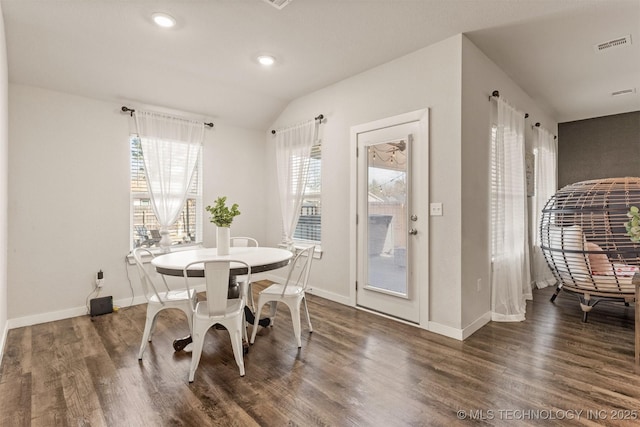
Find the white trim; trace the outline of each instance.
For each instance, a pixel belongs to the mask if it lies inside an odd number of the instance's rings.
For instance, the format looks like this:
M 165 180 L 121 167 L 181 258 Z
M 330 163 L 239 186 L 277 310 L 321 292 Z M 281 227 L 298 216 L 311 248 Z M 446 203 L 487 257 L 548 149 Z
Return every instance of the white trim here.
M 174 252 L 190 250 L 201 248 L 203 247 L 202 242 L 194 242 L 190 243 L 183 243 L 170 246 L 170 252 Z M 155 256 L 164 254 L 161 247 L 151 247 L 149 248 L 143 248 L 148 250 Z M 126 259 L 129 265 L 135 265 L 135 259 L 133 255 L 133 249 L 126 255 Z M 146 253 L 142 255 L 143 262 L 146 263 L 150 262 L 152 258 Z
M 348 296 L 341 295 L 331 292 L 322 289 L 316 288 L 310 285 L 307 291 L 307 293 L 338 303 L 344 305 L 349 306 L 350 301 Z
M 487 312 L 477 319 L 464 329 L 460 329 L 433 322 L 434 321 L 429 322 L 429 331 L 452 338 L 461 341 L 465 340 L 482 327 L 491 321 L 491 313 Z
M 466 339 L 478 330 L 487 324 L 491 321 L 491 312 L 487 312 L 481 316 L 469 325 L 463 329 L 462 340 Z
M 8 320 L 6 329 L 12 329 L 65 319 L 87 315 L 87 306 L 81 306 L 58 311 L 49 312 L 32 315 L 11 319 Z M 113 305 L 122 309 L 129 307 L 146 303 L 146 300 L 144 296 L 134 296 L 133 303 L 131 297 L 124 298 L 113 301 Z M 203 292 L 206 288 L 205 284 L 194 286 L 194 289 L 198 292 Z
M 9 326 L 8 322 L 9 321 L 5 322 L 5 326 L 1 336 L 0 339 L 0 368 L 2 367 L 2 363 L 5 345 L 8 334 Z
M 323 254 L 322 248 L 319 242 L 307 241 L 297 240 L 293 240 L 293 248 L 297 251 L 303 250 L 312 245 L 315 245 L 313 257 L 315 259 L 321 259 Z M 281 243 L 276 246 L 279 248 L 285 249 L 289 249 L 289 246 L 284 243 Z M 305 254 L 301 256 L 307 256 Z
M 54 321 L 85 315 L 87 315 L 87 306 L 82 306 L 63 310 L 43 313 L 10 319 L 8 321 L 9 329 L 13 329 L 21 327 L 44 323 Z
M 422 329 L 426 329 L 420 324 L 412 322 L 399 318 L 388 315 L 384 313 L 369 309 L 365 307 L 361 306 L 355 306 L 356 309 L 362 311 L 369 313 L 391 320 L 396 321 L 400 323 L 416 327 Z
M 309 286 L 306 292 L 310 294 L 347 306 L 351 306 L 350 301 L 348 296 L 341 295 L 313 286 L 313 284 L 309 284 Z M 282 283 L 286 280 L 286 277 L 281 277 L 271 273 L 258 273 L 261 275 L 259 280 L 269 280 L 273 282 Z
M 461 341 L 464 339 L 464 330 L 433 322 L 429 322 L 430 331 L 441 335 Z
M 350 129 L 350 195 L 349 209 L 350 214 L 349 227 L 349 305 L 355 307 L 357 303 L 357 293 L 356 286 L 358 262 L 357 253 L 357 228 L 356 223 L 357 211 L 358 159 L 357 155 L 358 143 L 358 134 L 388 127 L 414 122 L 419 122 L 421 135 L 427 143 L 426 154 L 426 165 L 429 160 L 428 142 L 429 138 L 429 109 L 425 108 L 353 126 Z M 421 234 L 426 236 L 427 255 L 422 264 L 423 272 L 417 279 L 424 287 L 419 290 L 419 311 L 420 327 L 428 330 L 429 322 L 429 298 L 430 288 L 429 279 L 430 275 L 429 270 L 429 223 L 430 219 L 428 213 L 424 215 L 425 227 Z M 428 192 L 429 185 L 428 174 L 423 179 L 423 184 Z M 430 199 L 427 192 L 426 198 L 427 206 Z

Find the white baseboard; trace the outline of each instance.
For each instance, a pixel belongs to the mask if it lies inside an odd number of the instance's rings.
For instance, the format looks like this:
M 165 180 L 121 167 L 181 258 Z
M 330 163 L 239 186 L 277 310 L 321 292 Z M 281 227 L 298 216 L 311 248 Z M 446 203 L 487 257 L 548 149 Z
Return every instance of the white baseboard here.
M 462 339 L 464 340 L 469 337 L 478 330 L 485 325 L 491 321 L 491 312 L 487 312 L 473 322 L 468 326 L 463 329 Z
M 2 363 L 4 351 L 5 346 L 9 328 L 8 325 L 8 320 L 5 324 L 4 330 L 2 331 L 2 335 L 0 338 L 0 368 Z
M 429 324 L 429 331 L 451 338 L 461 341 L 463 340 L 464 332 L 462 329 L 452 327 L 445 325 L 440 324 L 436 322 L 430 321 Z
M 444 325 L 431 321 L 429 323 L 429 331 L 455 339 L 461 341 L 465 340 L 467 338 L 482 327 L 491 321 L 491 313 L 487 312 L 468 326 L 462 329 L 452 327 Z
M 79 316 L 88 315 L 86 306 L 81 306 L 63 310 L 37 314 L 11 319 L 8 320 L 6 330 L 43 323 L 66 319 Z M 145 297 L 140 295 L 133 298 L 129 297 L 112 301 L 115 307 L 123 308 L 146 303 Z M 198 292 L 203 292 L 205 289 L 205 285 L 203 284 L 193 287 Z
M 86 306 L 81 306 L 57 311 L 42 313 L 10 319 L 8 321 L 8 325 L 9 329 L 13 329 L 38 324 L 54 321 L 75 317 L 88 314 Z
M 351 306 L 349 298 L 350 297 L 337 294 L 318 288 L 310 287 L 307 291 L 307 293 L 321 297 L 334 302 L 349 306 Z
M 312 295 L 315 295 L 326 299 L 335 302 L 339 303 L 344 305 L 351 306 L 350 301 L 348 296 L 339 295 L 329 291 L 314 287 L 310 285 L 306 292 Z M 269 280 L 275 282 L 283 283 L 286 279 L 285 277 L 281 277 L 271 274 L 261 273 L 261 279 Z

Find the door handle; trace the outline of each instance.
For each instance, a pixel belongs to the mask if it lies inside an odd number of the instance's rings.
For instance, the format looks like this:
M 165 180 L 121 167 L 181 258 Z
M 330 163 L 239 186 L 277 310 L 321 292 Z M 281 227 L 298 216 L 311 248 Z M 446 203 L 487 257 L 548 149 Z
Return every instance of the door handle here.
M 408 233 L 411 235 L 415 235 L 419 232 L 414 228 L 410 228 L 412 229 L 409 229 Z

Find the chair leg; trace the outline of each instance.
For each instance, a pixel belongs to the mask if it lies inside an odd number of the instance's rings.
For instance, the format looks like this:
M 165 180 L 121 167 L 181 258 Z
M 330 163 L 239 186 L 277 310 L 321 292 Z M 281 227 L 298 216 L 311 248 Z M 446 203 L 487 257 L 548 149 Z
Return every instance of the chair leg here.
M 245 315 L 243 309 L 242 320 L 242 328 L 243 332 L 242 337 L 243 335 L 243 340 L 247 342 L 249 341 L 248 337 L 247 328 L 247 323 Z
M 152 308 L 150 310 L 148 305 L 144 330 L 138 356 L 138 359 L 141 360 L 144 352 L 146 348 L 148 342 L 151 342 L 152 335 L 153 331 L 153 327 L 159 311 Z
M 278 301 L 270 301 L 269 303 L 270 313 L 269 318 L 271 319 L 270 326 L 273 326 L 277 312 L 277 309 Z
M 259 297 L 258 302 L 257 311 L 255 314 L 255 316 L 252 331 L 250 342 L 252 345 L 255 341 L 255 339 L 257 331 L 259 325 L 258 324 L 263 305 L 265 304 L 263 302 Z
M 154 316 L 152 321 L 151 323 L 150 330 L 148 338 L 148 341 L 151 342 L 151 340 L 152 336 L 155 331 L 157 318 L 157 314 L 160 312 L 158 310 Z
M 237 364 L 240 372 L 240 376 L 242 377 L 245 375 L 245 371 L 243 357 L 242 334 L 241 329 L 243 327 L 241 323 L 244 323 L 242 316 L 238 319 L 233 321 L 233 325 L 228 325 L 228 330 L 230 337 L 234 355 Z
M 195 372 L 199 364 L 202 352 L 205 337 L 206 333 L 209 328 L 204 329 L 202 326 L 197 324 L 197 322 L 194 322 L 193 339 L 193 343 L 192 356 L 189 373 L 189 381 L 190 383 L 194 381 Z
M 300 304 L 301 300 L 297 299 L 296 301 L 292 301 L 293 305 L 285 300 L 284 302 L 286 303 L 290 310 L 292 320 L 294 335 L 295 336 L 298 348 L 301 348 L 301 332 L 300 309 Z
M 310 316 L 308 310 L 306 298 L 306 297 L 307 296 L 303 297 L 304 307 L 308 323 L 309 327 L 309 332 L 312 333 L 313 331 L 312 325 L 310 320 Z
M 250 282 L 248 282 L 247 286 L 248 300 L 250 303 L 250 307 L 252 311 L 255 311 L 255 302 L 253 294 L 252 283 Z

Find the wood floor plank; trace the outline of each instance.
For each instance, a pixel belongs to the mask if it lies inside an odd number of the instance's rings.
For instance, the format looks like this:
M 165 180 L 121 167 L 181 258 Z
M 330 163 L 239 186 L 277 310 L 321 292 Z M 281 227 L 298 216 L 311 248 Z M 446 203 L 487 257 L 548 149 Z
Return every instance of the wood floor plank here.
M 189 334 L 184 314 L 174 309 L 160 313 L 155 333 L 141 361 L 136 358 L 145 321 L 145 304 L 94 318 L 86 316 L 10 330 L 0 371 L 0 426 L 297 426 L 337 426 L 548 425 L 568 426 L 597 425 L 618 426 L 635 425 L 640 417 L 640 373 L 634 363 L 634 308 L 611 302 L 598 303 L 585 324 L 576 297 L 562 292 L 553 304 L 548 301 L 553 289 L 534 290 L 534 300 L 527 305 L 527 320 L 517 323 L 492 322 L 462 342 L 310 295 L 308 301 L 315 332 L 309 333 L 303 316 L 302 349 L 297 348 L 287 307 L 279 307 L 274 328 L 260 328 L 255 344 L 245 356 L 246 377 L 240 377 L 226 330 L 209 330 L 194 383 L 187 382 L 191 353 L 173 353 L 172 340 Z M 580 417 L 557 418 L 572 411 L 584 411 Z M 613 419 L 624 411 L 636 419 Z M 256 293 L 269 282 L 255 284 Z
M 0 382 L 0 407 L 4 409 L 0 411 L 0 426 L 31 426 L 31 401 L 32 397 L 31 386 L 31 374 L 27 373 L 19 377 L 12 376 L 10 381 Z M 12 408 L 8 411 L 3 408 Z

